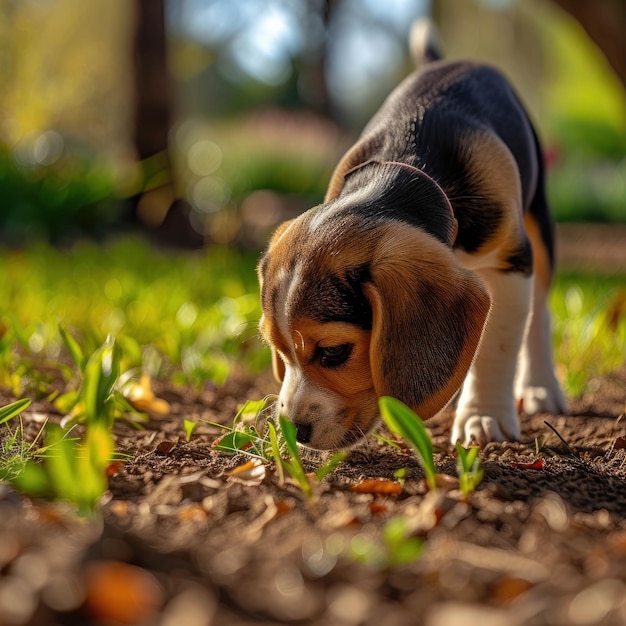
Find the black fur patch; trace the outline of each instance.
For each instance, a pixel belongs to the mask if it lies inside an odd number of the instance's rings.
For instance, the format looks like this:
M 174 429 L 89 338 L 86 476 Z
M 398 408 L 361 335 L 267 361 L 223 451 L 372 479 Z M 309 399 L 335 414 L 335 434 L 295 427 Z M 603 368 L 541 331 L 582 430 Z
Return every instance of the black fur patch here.
M 531 276 L 533 271 L 533 254 L 532 247 L 529 240 L 525 238 L 515 251 L 510 254 L 506 259 L 507 265 L 503 270 L 507 272 L 519 272 L 526 276 Z
M 318 267 L 306 273 L 308 283 L 301 285 L 297 300 L 294 304 L 294 310 L 297 314 L 323 323 L 334 322 L 346 322 L 366 330 L 372 329 L 372 310 L 362 290 L 363 282 L 369 279 L 369 270 L 367 266 L 348 269 L 344 277 L 329 273 L 323 275 Z
M 370 190 L 366 198 L 354 205 L 349 205 L 344 209 L 374 222 L 389 221 L 401 221 L 409 225 L 417 227 L 438 239 L 444 244 L 449 245 L 455 232 L 450 206 L 442 192 L 429 178 L 409 169 L 393 163 L 384 163 L 372 162 L 347 175 L 342 195 L 349 202 L 349 193 L 364 188 Z

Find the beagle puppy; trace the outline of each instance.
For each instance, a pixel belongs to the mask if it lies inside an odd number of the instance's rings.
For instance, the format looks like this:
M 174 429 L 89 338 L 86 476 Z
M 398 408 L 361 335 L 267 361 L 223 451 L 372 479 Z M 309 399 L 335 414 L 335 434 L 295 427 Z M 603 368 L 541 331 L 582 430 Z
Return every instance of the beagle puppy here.
M 518 407 L 529 413 L 564 413 L 566 404 L 553 370 L 549 315 L 546 304 L 553 266 L 553 229 L 546 200 L 542 156 L 534 130 L 511 86 L 495 68 L 473 62 L 439 60 L 431 50 L 423 67 L 409 76 L 394 90 L 335 169 L 323 204 L 278 227 L 258 265 L 262 306 L 261 333 L 271 348 L 275 375 L 282 384 L 275 409 L 295 423 L 299 443 L 321 450 L 353 445 L 378 424 L 378 397 L 392 395 L 412 407 L 423 420 L 442 410 L 460 390 L 450 440 L 469 444 L 520 438 Z

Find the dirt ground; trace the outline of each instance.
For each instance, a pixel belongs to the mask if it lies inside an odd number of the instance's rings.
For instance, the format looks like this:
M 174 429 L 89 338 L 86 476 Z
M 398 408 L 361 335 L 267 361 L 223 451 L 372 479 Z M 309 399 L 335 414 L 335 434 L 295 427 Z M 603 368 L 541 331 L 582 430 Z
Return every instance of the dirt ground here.
M 118 451 L 129 454 L 128 460 L 113 466 L 100 520 L 78 519 L 67 505 L 32 501 L 0 484 L 0 625 L 51 625 L 242 626 L 261 623 L 331 626 L 475 625 L 488 626 L 626 624 L 626 367 L 612 375 L 591 381 L 587 393 L 570 402 L 570 416 L 522 417 L 523 440 L 519 443 L 490 444 L 481 451 L 485 477 L 475 492 L 465 499 L 452 480 L 433 495 L 427 493 L 419 465 L 410 450 L 393 448 L 375 439 L 358 448 L 319 485 L 311 503 L 289 480 L 282 485 L 272 466 L 247 472 L 232 472 L 248 458 L 223 456 L 211 446 L 221 429 L 202 423 L 187 443 L 181 420 L 207 420 L 230 425 L 238 405 L 246 399 L 259 399 L 277 387 L 268 374 L 255 379 L 234 378 L 222 389 L 207 389 L 200 394 L 162 383 L 154 386 L 157 394 L 171 404 L 171 414 L 139 431 L 120 421 L 114 428 Z M 448 444 L 451 413 L 427 422 L 437 451 L 436 464 L 442 474 L 456 476 L 455 461 Z M 26 421 L 53 414 L 49 405 L 38 401 L 23 415 Z M 417 550 L 421 541 L 421 553 L 402 563 L 403 547 Z M 389 531 L 398 518 L 406 520 L 399 539 Z M 0 389 L 0 406 L 11 399 Z M 311 468 L 324 459 L 309 458 Z

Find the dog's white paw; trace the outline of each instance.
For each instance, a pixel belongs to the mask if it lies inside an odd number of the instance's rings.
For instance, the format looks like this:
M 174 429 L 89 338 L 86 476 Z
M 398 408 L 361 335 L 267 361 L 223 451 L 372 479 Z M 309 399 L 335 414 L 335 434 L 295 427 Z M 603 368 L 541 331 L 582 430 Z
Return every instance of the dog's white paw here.
M 520 430 L 519 423 L 516 416 L 509 415 L 502 419 L 498 419 L 493 416 L 475 415 L 457 415 L 454 421 L 451 436 L 451 441 L 454 445 L 459 440 L 463 446 L 468 446 L 477 444 L 481 446 L 493 441 L 498 442 L 516 440 L 520 439 Z
M 545 386 L 528 386 L 522 389 L 517 395 L 521 403 L 521 407 L 523 412 L 528 415 L 533 415 L 541 413 L 562 414 L 567 413 L 567 404 L 563 393 L 557 383 L 549 387 Z

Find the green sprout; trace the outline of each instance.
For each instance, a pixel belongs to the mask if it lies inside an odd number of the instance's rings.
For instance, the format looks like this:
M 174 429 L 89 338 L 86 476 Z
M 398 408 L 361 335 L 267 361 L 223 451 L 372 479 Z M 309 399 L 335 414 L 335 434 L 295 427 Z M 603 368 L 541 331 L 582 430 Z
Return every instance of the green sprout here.
M 279 456 L 274 460 L 284 468 L 298 485 L 309 501 L 313 499 L 314 495 L 312 485 L 305 471 L 300 458 L 296 436 L 296 426 L 284 416 L 280 414 L 279 421 L 281 430 L 289 456 L 289 461 Z M 273 429 L 273 424 L 269 426 Z
M 46 422 L 32 442 L 25 443 L 22 424 L 11 430 L 8 423 L 30 405 L 30 399 L 21 399 L 0 409 L 0 423 L 6 427 L 9 436 L 0 441 L 2 461 L 0 465 L 0 478 L 7 480 L 19 490 L 32 496 L 64 500 L 75 504 L 81 513 L 94 514 L 99 500 L 107 488 L 106 468 L 113 456 L 113 440 L 109 429 L 103 421 L 92 422 L 88 426 L 83 441 L 68 436 L 69 432 L 57 425 Z M 44 445 L 39 445 L 39 438 L 43 438 Z
M 78 370 L 81 380 L 79 389 L 63 393 L 55 399 L 55 406 L 70 416 L 69 424 L 104 422 L 109 429 L 115 420 L 124 416 L 132 423 L 137 426 L 147 418 L 130 404 L 121 391 L 121 371 L 122 351 L 119 344 L 112 335 L 108 336 L 103 344 L 97 348 L 90 356 L 86 355 L 74 337 L 64 327 L 59 327 L 60 335 Z M 128 378 L 128 373 L 123 376 Z
M 261 414 L 267 408 L 269 399 L 254 401 L 247 401 L 239 410 L 234 419 L 232 427 L 211 422 L 207 423 L 228 431 L 214 446 L 215 450 L 228 454 L 241 454 L 258 459 L 265 463 L 275 462 L 279 484 L 284 484 L 286 475 L 290 476 L 300 488 L 310 502 L 314 499 L 313 483 L 322 480 L 338 466 L 348 455 L 347 451 L 341 450 L 337 452 L 311 476 L 307 474 L 302 463 L 296 436 L 296 427 L 284 416 L 280 414 L 278 429 L 273 418 L 267 419 L 262 429 L 257 428 Z
M 402 515 L 390 519 L 384 526 L 378 540 L 363 533 L 356 535 L 353 539 L 350 546 L 350 555 L 355 560 L 377 569 L 386 569 L 405 566 L 414 562 L 421 556 L 423 549 L 423 543 L 422 539 L 413 535 L 411 531 L 411 521 Z
M 422 421 L 415 412 L 399 400 L 388 396 L 379 398 L 379 406 L 382 418 L 392 432 L 403 437 L 415 450 L 425 475 L 427 485 L 430 490 L 436 490 L 436 477 L 437 471 L 434 463 L 432 442 Z
M 479 447 L 475 446 L 468 449 L 464 448 L 459 442 L 456 443 L 457 459 L 457 471 L 459 478 L 459 487 L 466 498 L 473 492 L 480 483 L 483 477 L 483 470 L 481 464 L 481 459 L 478 457 Z
M 88 357 L 69 333 L 61 328 L 61 336 L 72 358 L 82 374 L 82 383 L 80 389 L 57 399 L 67 403 L 72 410 L 70 423 L 85 423 L 85 434 L 82 440 L 68 437 L 68 431 L 57 425 L 46 423 L 33 443 L 24 452 L 28 452 L 18 471 L 14 471 L 10 479 L 17 489 L 32 496 L 64 500 L 73 503 L 81 513 L 94 515 L 100 499 L 108 487 L 106 469 L 114 456 L 114 442 L 111 430 L 115 418 L 124 410 L 133 410 L 118 389 L 121 353 L 114 339 L 110 337 Z M 8 406 L 0 414 L 0 423 L 6 422 L 28 405 L 23 400 Z M 43 431 L 44 447 L 35 448 L 36 442 Z
M 185 434 L 187 443 L 189 442 L 194 431 L 198 425 L 198 422 L 185 419 L 183 421 L 183 427 Z
M 261 414 L 267 407 L 268 399 L 247 401 L 240 407 L 234 418 L 232 427 L 208 421 L 201 420 L 228 432 L 213 447 L 224 454 L 244 454 L 267 463 L 274 459 L 274 455 L 268 433 L 260 432 L 256 425 L 260 420 Z

